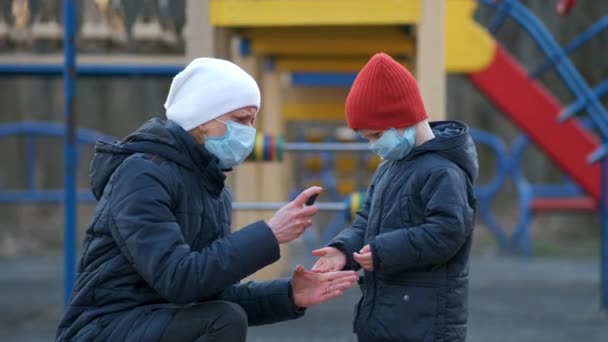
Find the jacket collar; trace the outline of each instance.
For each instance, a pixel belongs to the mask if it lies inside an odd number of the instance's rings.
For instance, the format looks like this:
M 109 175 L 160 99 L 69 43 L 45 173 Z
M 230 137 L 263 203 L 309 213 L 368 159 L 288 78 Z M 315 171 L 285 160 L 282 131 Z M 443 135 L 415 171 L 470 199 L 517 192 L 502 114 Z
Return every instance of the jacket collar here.
M 218 158 L 205 149 L 202 145 L 198 143 L 192 135 L 174 122 L 169 120 L 165 125 L 175 137 L 180 147 L 186 154 L 190 156 L 193 171 L 201 176 L 203 186 L 213 194 L 218 197 L 224 189 L 226 176 L 219 167 Z

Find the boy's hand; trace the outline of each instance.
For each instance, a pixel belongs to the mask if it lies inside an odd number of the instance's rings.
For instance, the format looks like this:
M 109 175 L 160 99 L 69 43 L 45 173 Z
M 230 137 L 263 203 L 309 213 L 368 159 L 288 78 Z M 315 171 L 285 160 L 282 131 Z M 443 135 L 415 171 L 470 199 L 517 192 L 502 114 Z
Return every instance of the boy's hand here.
M 345 266 L 347 261 L 346 255 L 336 248 L 332 247 L 326 247 L 312 251 L 312 255 L 320 257 L 312 268 L 312 272 L 321 272 L 321 273 L 334 271 L 338 271 L 342 270 Z
M 370 271 L 370 272 L 374 270 L 373 259 L 371 249 L 369 244 L 363 247 L 357 254 L 357 252 L 353 253 L 355 261 L 361 265 L 365 270 Z

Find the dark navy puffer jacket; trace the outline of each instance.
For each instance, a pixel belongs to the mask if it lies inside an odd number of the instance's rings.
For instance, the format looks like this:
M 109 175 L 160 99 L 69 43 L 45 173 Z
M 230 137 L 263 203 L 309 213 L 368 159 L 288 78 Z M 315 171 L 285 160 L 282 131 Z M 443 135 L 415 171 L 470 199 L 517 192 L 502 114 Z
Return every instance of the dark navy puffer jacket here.
M 217 159 L 198 144 L 192 136 L 174 123 L 153 119 L 119 143 L 98 143 L 91 167 L 92 189 L 99 202 L 87 230 L 77 276 L 68 307 L 59 326 L 56 341 L 155 341 L 162 333 L 171 318 L 170 310 L 158 310 L 165 308 L 176 308 L 187 304 L 215 300 L 231 301 L 240 304 L 248 315 L 250 325 L 271 323 L 298 317 L 303 312 L 295 312 L 288 279 L 257 283 L 238 283 L 244 278 L 279 259 L 279 245 L 269 227 L 262 220 L 230 234 L 232 205 L 229 191 L 224 187 L 225 176 L 218 166 Z
M 329 245 L 342 249 L 348 257 L 347 269 L 360 269 L 351 255 L 367 244 L 371 245 L 375 271 L 365 273 L 362 298 L 356 307 L 355 331 L 379 341 L 464 341 L 466 337 L 469 260 L 476 206 L 473 185 L 478 174 L 478 164 L 475 146 L 465 124 L 458 122 L 437 122 L 431 124 L 435 138 L 415 148 L 403 160 L 383 162 L 374 175 L 364 206 L 360 209 L 352 226 L 339 234 Z

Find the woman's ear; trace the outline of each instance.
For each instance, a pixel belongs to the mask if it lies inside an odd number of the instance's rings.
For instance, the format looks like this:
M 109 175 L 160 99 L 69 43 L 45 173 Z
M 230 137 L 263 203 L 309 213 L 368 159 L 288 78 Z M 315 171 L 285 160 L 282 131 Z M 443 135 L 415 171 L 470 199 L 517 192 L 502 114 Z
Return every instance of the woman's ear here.
M 204 125 L 200 125 L 190 130 L 190 132 L 189 133 L 196 139 L 199 144 L 203 144 L 206 134 L 207 136 L 207 130 Z

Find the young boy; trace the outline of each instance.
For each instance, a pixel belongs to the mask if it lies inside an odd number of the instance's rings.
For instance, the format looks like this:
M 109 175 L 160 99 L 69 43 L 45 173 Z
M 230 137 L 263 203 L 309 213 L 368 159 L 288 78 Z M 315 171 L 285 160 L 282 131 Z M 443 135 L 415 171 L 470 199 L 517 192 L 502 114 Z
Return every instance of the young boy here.
M 478 171 L 476 149 L 465 124 L 453 121 L 429 123 L 416 80 L 404 67 L 385 54 L 379 53 L 372 58 L 357 76 L 346 101 L 346 116 L 349 127 L 369 140 L 371 149 L 384 160 L 374 174 L 364 205 L 358 212 L 352 227 L 344 230 L 326 247 L 313 252 L 319 259 L 312 269 L 321 272 L 346 269 L 365 269 L 363 296 L 357 305 L 354 330 L 360 341 L 464 341 L 466 337 L 469 259 L 476 204 L 473 187 Z

